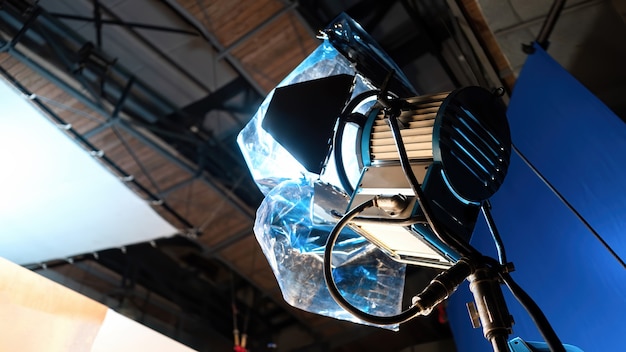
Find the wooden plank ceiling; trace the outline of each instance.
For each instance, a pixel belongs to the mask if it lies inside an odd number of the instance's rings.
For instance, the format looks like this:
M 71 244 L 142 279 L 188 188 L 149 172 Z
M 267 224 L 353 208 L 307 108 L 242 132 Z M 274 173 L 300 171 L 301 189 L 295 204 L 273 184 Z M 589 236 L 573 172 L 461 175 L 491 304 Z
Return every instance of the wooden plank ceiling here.
M 179 0 L 178 3 L 192 16 L 217 38 L 225 52 L 230 51 L 233 58 L 241 63 L 243 67 L 267 93 L 272 89 L 300 62 L 319 44 L 314 35 L 298 17 L 292 5 L 288 1 L 270 0 L 211 1 L 207 0 Z

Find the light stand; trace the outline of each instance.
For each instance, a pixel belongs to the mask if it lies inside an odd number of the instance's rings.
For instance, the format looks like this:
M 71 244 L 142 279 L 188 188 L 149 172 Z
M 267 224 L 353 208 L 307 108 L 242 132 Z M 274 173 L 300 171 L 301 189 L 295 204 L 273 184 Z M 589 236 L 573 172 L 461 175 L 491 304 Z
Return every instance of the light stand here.
M 470 289 L 474 298 L 474 305 L 467 305 L 471 316 L 478 315 L 480 323 L 477 327 L 475 319 L 472 320 L 475 328 L 482 326 L 485 338 L 491 342 L 494 351 L 499 352 L 503 352 L 508 351 L 508 344 L 509 336 L 512 332 L 512 318 L 509 312 L 500 287 L 499 275 L 495 269 L 487 266 L 482 266 L 475 270 L 468 278 Z

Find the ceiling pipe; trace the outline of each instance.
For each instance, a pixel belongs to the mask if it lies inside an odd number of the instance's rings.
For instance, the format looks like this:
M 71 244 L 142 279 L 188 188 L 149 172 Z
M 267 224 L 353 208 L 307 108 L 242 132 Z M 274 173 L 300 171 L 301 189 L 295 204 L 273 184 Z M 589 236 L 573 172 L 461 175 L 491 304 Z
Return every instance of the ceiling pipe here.
M 545 51 L 549 44 L 549 37 L 553 30 L 567 0 L 555 0 L 553 3 L 537 37 L 536 41 Z

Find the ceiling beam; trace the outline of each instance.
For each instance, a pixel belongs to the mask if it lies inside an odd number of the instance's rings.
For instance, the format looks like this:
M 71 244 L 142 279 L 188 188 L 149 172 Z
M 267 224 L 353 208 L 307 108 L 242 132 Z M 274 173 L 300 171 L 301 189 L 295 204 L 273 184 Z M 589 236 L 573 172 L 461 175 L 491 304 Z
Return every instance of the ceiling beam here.
M 281 9 L 269 17 L 257 26 L 240 37 L 231 44 L 221 50 L 218 54 L 217 58 L 218 60 L 223 58 L 230 53 L 230 51 L 238 47 L 249 39 L 261 30 L 267 27 L 267 26 L 286 13 L 292 11 L 298 6 L 296 2 L 286 5 Z
M 115 104 L 123 94 L 124 87 L 120 86 L 119 77 L 123 78 L 126 82 L 133 80 L 132 89 L 124 100 L 124 107 L 119 110 L 130 116 L 135 116 L 150 122 L 157 122 L 164 119 L 167 112 L 177 110 L 174 106 L 140 81 L 129 74 L 120 64 L 112 64 L 101 69 L 108 75 L 117 75 L 116 79 L 107 80 L 108 97 Z M 255 211 L 235 194 L 232 190 L 225 186 L 212 175 L 205 171 L 200 171 L 184 157 L 161 142 L 156 141 L 154 136 L 148 137 L 145 132 L 140 131 L 124 119 L 116 119 L 116 125 L 143 143 L 149 146 L 175 165 L 192 175 L 200 174 L 200 179 L 211 188 L 226 199 L 232 207 L 249 219 L 254 219 Z M 25 31 L 21 38 L 21 43 L 30 44 L 25 38 L 26 34 L 35 35 L 44 32 L 63 34 L 65 40 L 59 44 L 50 34 L 43 37 L 53 41 L 46 44 L 55 46 L 57 53 L 64 58 L 66 67 L 71 65 L 69 58 L 78 56 L 73 47 L 85 48 L 84 39 L 49 15 L 36 4 L 31 12 L 36 14 L 33 24 L 38 24 L 37 33 L 30 31 Z M 31 57 L 34 54 L 26 55 L 20 50 L 16 49 L 16 45 L 5 45 L 4 49 L 17 59 L 51 82 L 58 86 L 97 113 L 105 117 L 107 121 L 111 119 L 111 111 L 93 97 L 88 97 L 75 87 L 75 84 L 69 81 L 66 75 L 60 75 L 47 69 Z M 0 16 L 11 16 L 13 23 L 23 23 L 15 32 L 19 33 L 30 22 L 19 13 L 12 12 L 10 7 L 1 7 Z M 89 51 L 93 56 L 93 64 L 97 65 L 103 61 L 104 54 L 94 47 Z M 86 67 L 79 72 L 83 84 L 90 84 L 83 75 L 87 75 Z M 186 130 L 191 138 L 194 134 Z M 37 52 L 37 48 L 33 48 L 32 53 Z M 198 142 L 203 142 L 197 135 Z M 138 96 L 145 97 L 141 100 Z M 16 43 L 13 39 L 10 43 Z
M 225 48 L 214 35 L 207 30 L 199 21 L 184 10 L 176 1 L 168 0 L 161 0 L 163 4 L 167 5 L 175 14 L 194 28 L 214 47 L 217 52 L 223 52 Z M 234 67 L 238 74 L 244 77 L 250 84 L 261 96 L 265 96 L 268 93 L 252 77 L 238 60 L 228 52 L 226 52 L 223 57 Z

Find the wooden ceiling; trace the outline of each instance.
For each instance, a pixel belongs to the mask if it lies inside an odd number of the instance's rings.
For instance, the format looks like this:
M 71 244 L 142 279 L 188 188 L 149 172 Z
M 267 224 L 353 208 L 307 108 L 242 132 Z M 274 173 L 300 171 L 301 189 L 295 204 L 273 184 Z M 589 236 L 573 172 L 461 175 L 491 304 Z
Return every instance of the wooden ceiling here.
M 221 48 L 221 54 L 229 53 L 235 61 L 240 62 L 242 66 L 267 93 L 272 89 L 300 62 L 318 45 L 319 41 L 315 39 L 314 34 L 299 18 L 293 4 L 287 1 L 272 0 L 212 1 L 205 0 L 199 1 L 193 0 L 177 1 L 184 10 L 215 36 Z

